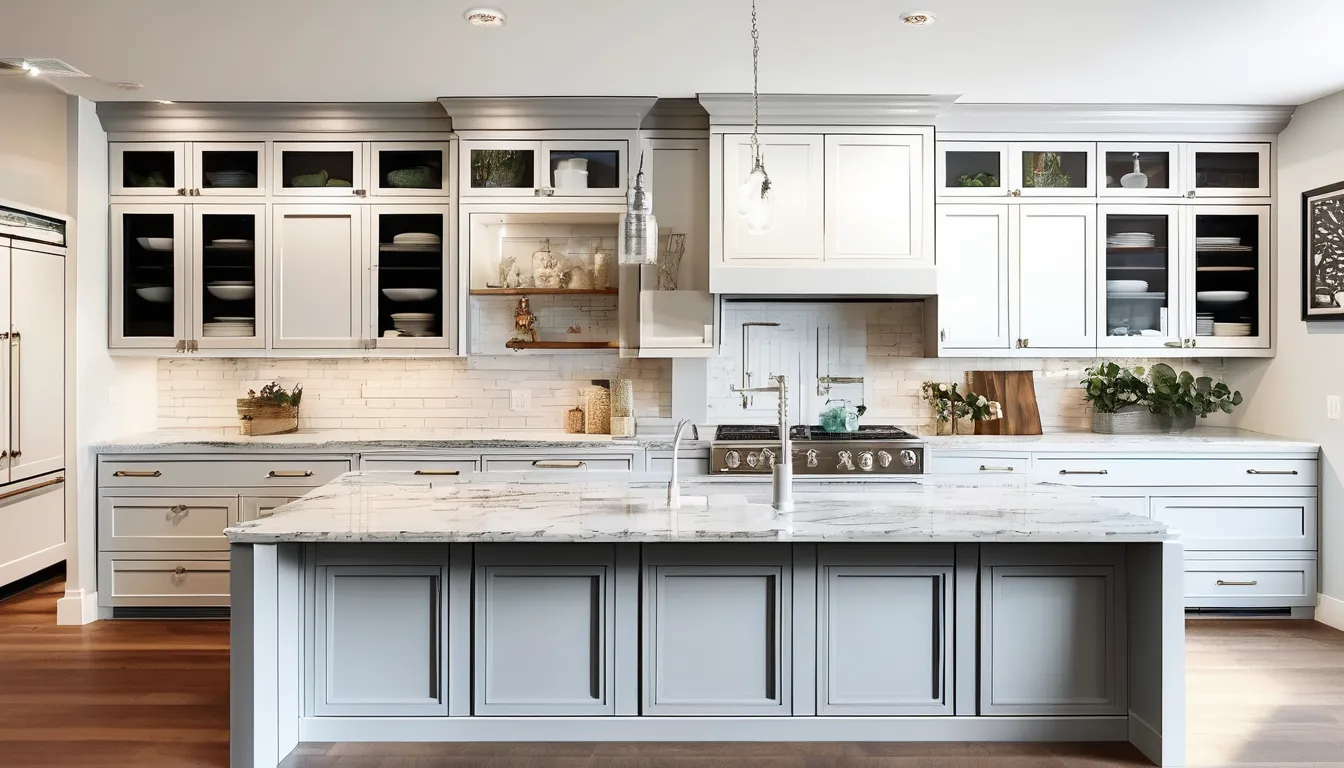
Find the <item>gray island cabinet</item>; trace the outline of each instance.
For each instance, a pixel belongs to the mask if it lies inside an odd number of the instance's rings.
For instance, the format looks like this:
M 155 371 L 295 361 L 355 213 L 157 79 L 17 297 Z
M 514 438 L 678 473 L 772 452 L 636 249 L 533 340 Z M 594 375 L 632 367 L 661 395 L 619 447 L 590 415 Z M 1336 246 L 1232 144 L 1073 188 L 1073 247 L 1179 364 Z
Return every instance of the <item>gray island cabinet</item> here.
M 684 484 L 680 509 L 667 508 L 665 487 L 635 482 L 488 481 L 374 470 L 345 474 L 266 517 L 232 526 L 232 757 L 234 766 L 277 766 L 301 741 L 710 740 L 1128 741 L 1161 766 L 1184 765 L 1183 560 L 1178 534 L 1162 522 L 1105 506 L 1080 491 L 1042 484 L 933 479 L 880 486 L 839 483 L 797 490 L 795 511 L 780 514 L 768 505 L 768 487 L 711 480 Z

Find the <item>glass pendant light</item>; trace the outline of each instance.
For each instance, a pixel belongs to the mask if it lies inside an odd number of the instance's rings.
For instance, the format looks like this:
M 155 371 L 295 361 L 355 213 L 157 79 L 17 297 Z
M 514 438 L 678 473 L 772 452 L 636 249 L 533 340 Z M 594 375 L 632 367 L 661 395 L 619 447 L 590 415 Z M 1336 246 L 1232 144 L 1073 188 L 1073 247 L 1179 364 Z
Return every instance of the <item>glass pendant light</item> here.
M 751 137 L 752 167 L 738 194 L 738 212 L 743 217 L 746 230 L 749 234 L 758 235 L 771 231 L 776 224 L 771 182 L 765 169 L 759 139 L 759 78 L 758 73 L 759 43 L 756 2 L 752 0 L 751 11 L 751 27 L 753 71 L 753 131 Z
M 652 212 L 651 198 L 644 188 L 643 179 L 643 153 L 641 153 L 639 169 L 628 194 L 627 211 L 619 217 L 618 257 L 621 264 L 634 264 L 653 265 L 657 263 L 658 238 L 658 230 L 656 218 Z

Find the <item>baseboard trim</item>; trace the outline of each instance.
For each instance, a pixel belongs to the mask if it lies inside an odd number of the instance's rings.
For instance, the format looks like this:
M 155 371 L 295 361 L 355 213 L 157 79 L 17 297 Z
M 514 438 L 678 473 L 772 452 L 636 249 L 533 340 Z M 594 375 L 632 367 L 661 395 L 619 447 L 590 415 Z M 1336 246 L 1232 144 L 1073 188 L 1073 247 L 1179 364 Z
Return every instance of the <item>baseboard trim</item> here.
M 1344 600 L 1337 599 L 1323 594 L 1317 594 L 1318 601 L 1314 620 L 1336 629 L 1344 630 Z
M 57 601 L 57 625 L 82 625 L 91 623 L 102 618 L 98 604 L 98 597 L 96 592 L 85 592 L 81 590 L 67 590 L 66 595 Z
M 1129 733 L 1129 742 L 1157 765 L 1162 765 L 1162 735 L 1141 717 L 1130 710 L 1128 717 Z

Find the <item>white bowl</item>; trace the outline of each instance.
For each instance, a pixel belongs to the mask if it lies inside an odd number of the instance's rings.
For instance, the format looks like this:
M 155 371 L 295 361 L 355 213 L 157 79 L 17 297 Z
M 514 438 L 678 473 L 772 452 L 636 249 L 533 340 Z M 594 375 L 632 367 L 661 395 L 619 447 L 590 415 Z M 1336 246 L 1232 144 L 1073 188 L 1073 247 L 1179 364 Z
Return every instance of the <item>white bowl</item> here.
M 1196 293 L 1196 301 L 1212 304 L 1230 304 L 1246 300 L 1250 297 L 1250 293 L 1246 291 L 1227 291 L 1200 291 Z
M 154 286 L 152 287 L 144 287 L 136 289 L 136 294 L 146 301 L 154 303 L 168 303 L 172 301 L 173 297 L 173 288 L 170 286 Z
M 150 237 L 138 237 L 136 239 L 138 244 L 145 250 L 158 252 L 173 251 L 174 238 Z
M 395 302 L 405 302 L 422 301 L 431 299 L 438 295 L 438 289 L 402 288 L 385 288 L 381 291 L 387 298 Z
M 251 285 L 226 285 L 210 284 L 205 287 L 211 295 L 222 300 L 235 301 L 245 300 L 253 298 L 255 294 L 255 287 Z

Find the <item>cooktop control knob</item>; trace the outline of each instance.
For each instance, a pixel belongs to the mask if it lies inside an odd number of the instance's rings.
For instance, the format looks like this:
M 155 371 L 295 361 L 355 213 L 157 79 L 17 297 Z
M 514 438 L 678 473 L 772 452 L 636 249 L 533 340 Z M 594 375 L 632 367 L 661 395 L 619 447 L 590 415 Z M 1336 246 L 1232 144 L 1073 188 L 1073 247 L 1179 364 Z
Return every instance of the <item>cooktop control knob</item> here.
M 727 467 L 731 469 L 735 469 L 741 465 L 741 456 L 739 452 L 734 450 L 728 450 L 724 456 L 724 461 Z
M 776 460 L 776 455 L 774 451 L 770 449 L 763 449 L 761 453 L 761 460 L 764 465 L 773 468 Z
M 816 468 L 819 464 L 819 455 L 817 449 L 809 449 L 805 452 L 806 466 L 810 468 Z
M 879 451 L 877 455 L 878 462 L 881 468 L 888 468 L 892 463 L 893 457 L 888 451 Z
M 906 449 L 900 452 L 899 457 L 902 465 L 906 467 L 914 467 L 918 462 L 918 457 L 914 451 Z
M 859 454 L 858 461 L 858 465 L 861 470 L 867 472 L 873 471 L 874 465 L 874 454 L 870 451 L 864 451 Z
M 851 451 L 839 451 L 837 456 L 838 460 L 837 470 L 855 470 Z
M 754 468 L 758 466 L 760 462 L 760 457 L 755 452 L 748 452 L 746 459 L 747 464 L 750 468 Z

